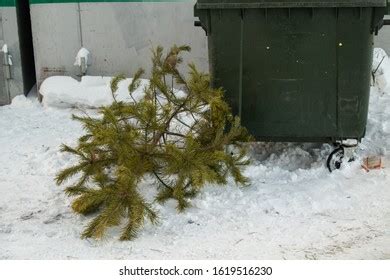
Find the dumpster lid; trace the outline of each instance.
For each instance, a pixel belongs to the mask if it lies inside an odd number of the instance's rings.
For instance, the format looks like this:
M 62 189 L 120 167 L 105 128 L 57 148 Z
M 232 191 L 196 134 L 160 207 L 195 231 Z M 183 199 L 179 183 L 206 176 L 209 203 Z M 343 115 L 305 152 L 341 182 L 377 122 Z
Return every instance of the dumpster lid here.
M 218 9 L 241 8 L 287 8 L 320 7 L 364 7 L 387 7 L 387 0 L 303 0 L 299 1 L 295 0 L 198 0 L 196 6 L 199 9 Z

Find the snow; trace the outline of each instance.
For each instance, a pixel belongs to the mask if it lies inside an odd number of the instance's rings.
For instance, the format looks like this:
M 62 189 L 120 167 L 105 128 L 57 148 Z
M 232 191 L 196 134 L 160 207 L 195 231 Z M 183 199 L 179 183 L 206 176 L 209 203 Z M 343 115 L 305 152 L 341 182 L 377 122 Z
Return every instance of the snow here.
M 90 53 L 86 48 L 82 47 L 78 52 L 76 56 L 74 65 L 77 66 L 81 67 L 82 65 L 82 60 L 83 58 L 85 62 L 85 66 L 88 66 Z
M 45 80 L 40 87 L 40 93 L 43 97 L 43 105 L 46 107 L 69 108 L 96 108 L 111 104 L 113 99 L 110 87 L 111 77 L 87 76 L 81 77 L 81 82 L 71 77 L 63 76 L 54 76 Z M 128 93 L 128 87 L 132 80 L 133 79 L 127 79 L 119 82 L 116 99 L 119 101 L 130 101 L 131 99 Z M 133 94 L 133 98 L 139 99 L 143 94 L 143 89 L 147 84 L 147 80 L 143 79 L 140 86 Z
M 390 90 L 390 71 L 385 71 L 385 69 L 390 69 L 390 60 L 389 58 L 383 49 L 377 48 L 375 49 L 374 50 L 374 54 L 373 58 L 374 58 L 372 70 L 375 72 L 375 85 L 380 92 L 382 93 L 385 91 L 389 92 Z
M 1 50 L 2 52 L 7 53 L 8 53 L 8 45 L 6 44 L 4 44 Z
M 8 63 L 8 65 L 12 66 L 13 65 L 12 58 L 12 54 L 11 56 L 8 52 L 8 45 L 6 44 L 5 43 L 1 49 L 2 52 L 6 55 L 7 55 Z
M 231 180 L 227 187 L 207 185 L 199 197 L 193 200 L 194 207 L 182 214 L 177 214 L 172 203 L 165 206 L 157 206 L 162 218 L 159 226 L 155 227 L 148 224 L 141 232 L 139 238 L 131 242 L 119 242 L 116 230 L 112 230 L 104 241 L 82 240 L 78 237 L 89 219 L 72 213 L 69 205 L 71 200 L 63 194 L 63 188 L 55 185 L 53 178 L 59 170 L 74 163 L 75 158 L 59 152 L 59 146 L 62 142 L 73 146 L 83 132 L 80 124 L 70 119 L 70 114 L 80 112 L 77 107 L 90 108 L 108 104 L 111 99 L 108 77 L 83 77 L 81 82 L 65 77 L 53 77 L 45 81 L 40 90 L 44 96 L 43 105 L 34 99 L 17 96 L 9 106 L 0 107 L 0 179 L 0 259 L 274 259 L 390 259 L 390 92 L 388 86 L 390 67 L 387 56 L 376 74 L 375 87 L 372 87 L 367 135 L 358 148 L 356 161 L 345 165 L 342 169 L 331 174 L 325 169 L 325 161 L 332 148 L 327 144 L 261 143 L 252 146 L 253 163 L 244 172 L 253 182 L 246 188 L 238 188 Z M 385 169 L 365 172 L 360 166 L 362 159 L 370 155 L 381 155 L 385 162 Z M 117 96 L 128 98 L 126 89 L 130 79 L 122 82 Z M 376 50 L 374 63 L 381 60 L 380 51 Z

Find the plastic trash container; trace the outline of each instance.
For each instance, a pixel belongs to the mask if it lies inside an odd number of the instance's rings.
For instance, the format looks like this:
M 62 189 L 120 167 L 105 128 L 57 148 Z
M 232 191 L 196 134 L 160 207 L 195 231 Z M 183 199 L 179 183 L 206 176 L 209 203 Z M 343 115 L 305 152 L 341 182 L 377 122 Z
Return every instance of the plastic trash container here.
M 194 9 L 208 35 L 210 68 L 214 87 L 225 87 L 227 98 L 235 113 L 241 117 L 243 123 L 257 139 L 276 141 L 317 141 L 324 142 L 348 139 L 361 139 L 364 135 L 367 117 L 373 42 L 373 36 L 381 26 L 386 9 L 386 0 L 317 1 L 227 0 L 199 0 Z
M 209 60 L 213 86 L 226 89 L 226 97 L 234 112 L 241 117 L 242 122 L 257 139 L 263 141 L 313 142 L 324 142 L 341 143 L 346 140 L 355 140 L 356 144 L 364 137 L 367 123 L 373 46 L 373 37 L 383 25 L 383 18 L 387 11 L 387 0 L 334 0 L 330 1 L 308 0 L 198 0 L 195 6 L 195 15 L 201 20 L 196 25 L 202 26 L 208 36 Z

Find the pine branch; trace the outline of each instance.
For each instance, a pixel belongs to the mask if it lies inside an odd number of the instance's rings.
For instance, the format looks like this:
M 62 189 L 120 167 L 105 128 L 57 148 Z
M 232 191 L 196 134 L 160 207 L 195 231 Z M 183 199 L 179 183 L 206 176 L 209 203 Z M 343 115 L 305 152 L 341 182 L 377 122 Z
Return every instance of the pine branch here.
M 82 194 L 75 200 L 73 201 L 72 205 L 72 209 L 76 212 L 80 214 L 86 215 L 97 211 L 101 205 L 105 202 L 106 198 L 105 193 L 100 190 L 83 190 Z
M 172 190 L 172 187 L 171 187 L 164 182 L 155 171 L 152 172 L 158 180 L 164 187 Z
M 57 185 L 61 185 L 62 184 L 67 180 L 79 173 L 83 171 L 89 164 L 88 162 L 83 162 L 81 163 L 73 166 L 62 170 L 62 171 L 57 174 L 55 178 Z
M 128 89 L 130 96 L 134 99 L 132 96 L 132 93 L 139 87 L 140 83 L 139 79 L 140 79 L 143 74 L 144 76 L 145 71 L 141 68 L 135 74 L 132 80 L 132 81 L 129 86 Z
M 123 213 L 123 209 L 122 205 L 114 202 L 110 202 L 102 211 L 86 228 L 82 234 L 82 238 L 94 238 L 99 239 L 103 237 L 108 227 L 117 226 L 119 225 Z

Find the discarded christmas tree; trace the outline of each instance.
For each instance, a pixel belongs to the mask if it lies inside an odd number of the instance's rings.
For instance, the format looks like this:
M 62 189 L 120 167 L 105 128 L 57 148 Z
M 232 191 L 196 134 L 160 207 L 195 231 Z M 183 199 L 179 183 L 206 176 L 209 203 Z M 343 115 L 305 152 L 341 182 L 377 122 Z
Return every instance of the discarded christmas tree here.
M 78 145 L 73 148 L 63 144 L 62 151 L 75 155 L 79 160 L 77 164 L 60 172 L 56 178 L 58 185 L 77 175 L 77 181 L 66 189 L 67 195 L 76 197 L 72 204 L 73 211 L 84 215 L 97 214 L 83 232 L 82 238 L 101 238 L 108 227 L 123 226 L 120 240 L 129 240 L 135 238 L 147 218 L 153 223 L 158 222 L 158 214 L 153 208 L 152 202 L 147 202 L 141 193 L 140 183 L 147 179 L 154 178 L 155 184 L 148 184 L 147 187 L 158 187 L 159 191 L 154 202 L 163 203 L 171 198 L 177 201 L 177 209 L 181 211 L 190 206 L 190 199 L 196 196 L 206 183 L 227 184 L 227 176 L 232 176 L 236 183 L 244 185 L 248 180 L 242 175 L 241 167 L 247 164 L 246 151 L 242 143 L 251 140 L 245 128 L 240 126 L 240 120 L 232 115 L 229 107 L 223 99 L 223 89 L 211 89 L 209 76 L 198 71 L 193 64 L 189 64 L 188 80 L 176 68 L 182 63 L 181 53 L 191 50 L 188 46 L 174 47 L 165 55 L 161 46 L 153 50 L 151 78 L 142 98 L 137 100 L 132 95 L 139 86 L 144 70 L 139 70 L 129 86 L 130 102 L 117 101 L 116 94 L 119 83 L 124 81 L 124 76 L 118 76 L 111 81 L 113 104 L 99 109 L 100 117 L 94 118 L 87 116 L 72 116 L 83 124 L 87 134 L 79 138 Z M 235 153 L 227 152 L 227 145 L 235 145 Z M 182 91 L 173 88 L 173 81 Z

